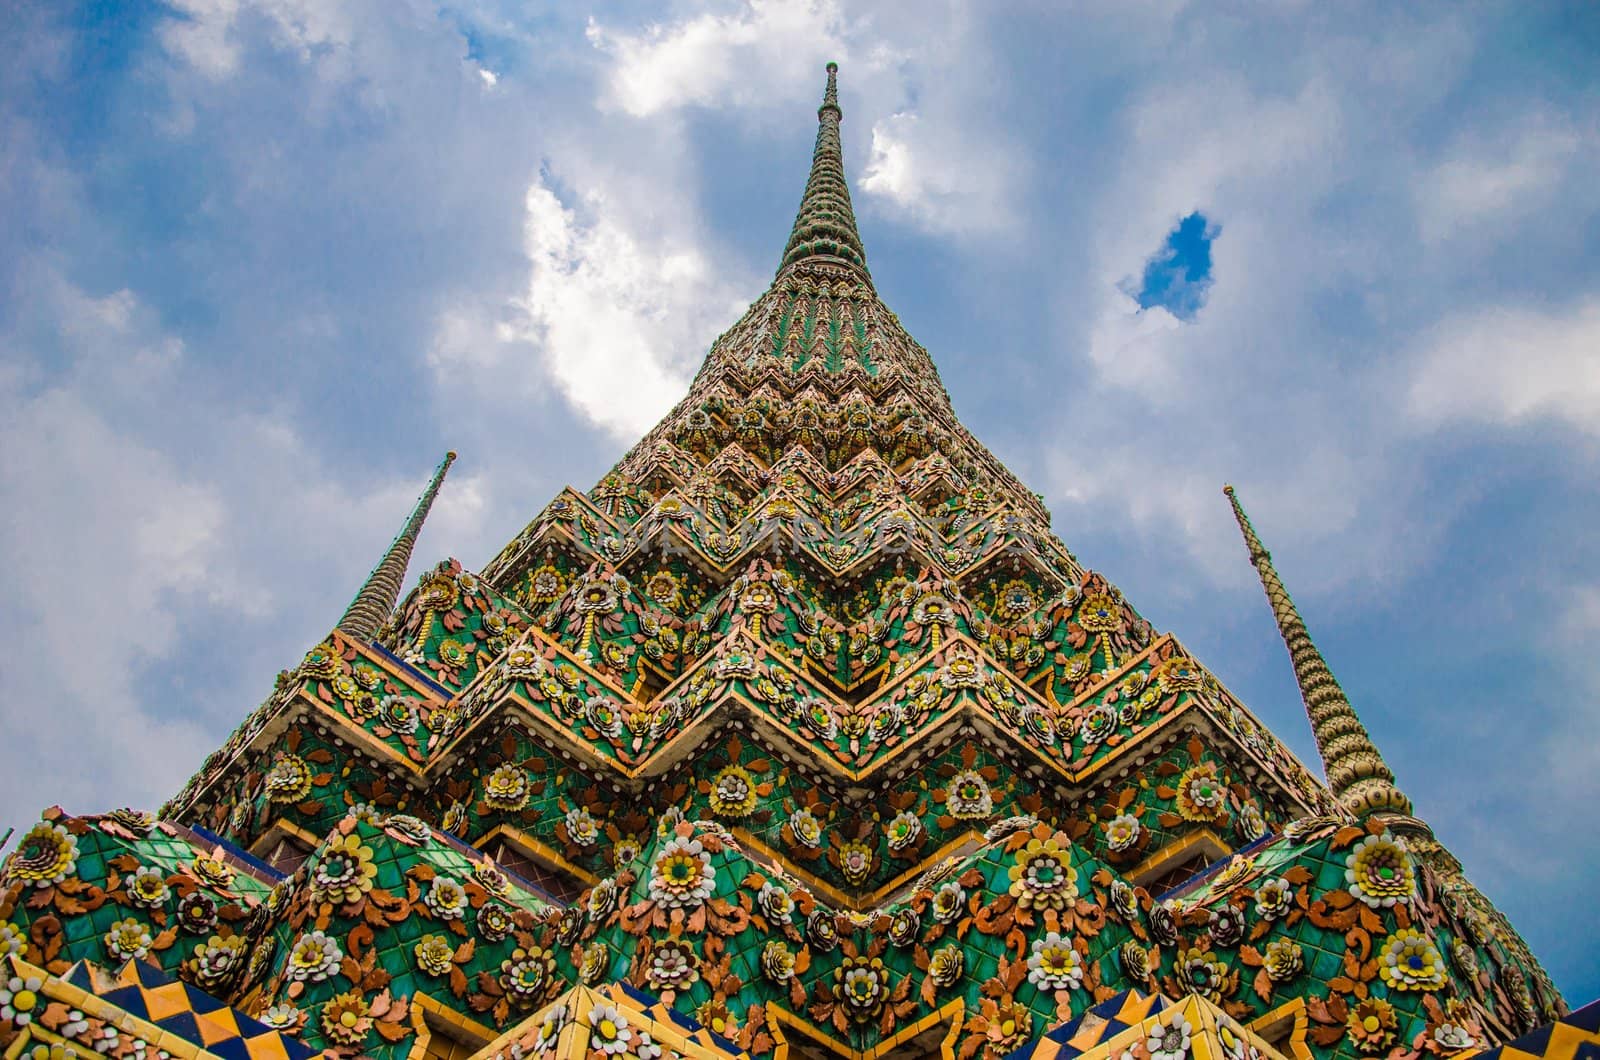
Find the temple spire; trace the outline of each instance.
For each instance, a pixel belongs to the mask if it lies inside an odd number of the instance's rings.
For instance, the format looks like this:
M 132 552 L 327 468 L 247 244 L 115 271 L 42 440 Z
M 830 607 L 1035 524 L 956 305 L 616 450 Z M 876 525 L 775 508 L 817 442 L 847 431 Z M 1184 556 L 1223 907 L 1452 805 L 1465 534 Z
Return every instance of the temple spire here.
M 341 632 L 362 641 L 372 640 L 397 603 L 416 540 L 447 472 L 458 454 L 449 450 L 436 469 L 427 487 L 417 501 L 407 522 L 386 553 L 369 575 L 336 627 Z
M 843 168 L 840 141 L 840 123 L 842 116 L 837 97 L 837 63 L 827 63 L 827 80 L 823 99 L 818 111 L 819 126 L 812 165 L 802 201 L 780 265 L 781 270 L 807 257 L 823 257 L 841 260 L 866 271 L 866 255 L 857 229 Z
M 1312 640 L 1299 613 L 1272 564 L 1270 555 L 1256 534 L 1231 484 L 1224 488 L 1288 650 L 1332 792 L 1344 806 L 1361 819 L 1376 813 L 1411 815 L 1413 805 L 1394 783 L 1395 779 Z

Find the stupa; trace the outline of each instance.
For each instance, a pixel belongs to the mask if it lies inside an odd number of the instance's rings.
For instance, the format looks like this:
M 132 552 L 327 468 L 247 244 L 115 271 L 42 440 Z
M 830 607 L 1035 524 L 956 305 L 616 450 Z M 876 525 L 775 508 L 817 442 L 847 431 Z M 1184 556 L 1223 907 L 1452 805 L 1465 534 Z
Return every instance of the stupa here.
M 0 868 L 0 1049 L 6 1058 L 374 1057 L 383 1060 L 875 1057 L 1302 1060 L 1495 1053 L 1564 1057 L 1600 1047 L 1600 1009 L 1571 1013 L 1509 922 L 1472 886 L 1414 809 L 1321 657 L 1233 491 L 1227 490 L 1299 679 L 1327 776 L 1319 781 L 1173 635 L 1161 633 L 1052 535 L 1042 502 L 960 423 L 929 355 L 877 296 L 843 172 L 835 66 L 829 65 L 810 175 L 773 283 L 711 347 L 685 398 L 587 493 L 567 488 L 477 573 L 445 560 L 400 599 L 414 540 L 456 454 L 441 463 L 403 529 L 337 623 L 160 812 L 45 813 Z

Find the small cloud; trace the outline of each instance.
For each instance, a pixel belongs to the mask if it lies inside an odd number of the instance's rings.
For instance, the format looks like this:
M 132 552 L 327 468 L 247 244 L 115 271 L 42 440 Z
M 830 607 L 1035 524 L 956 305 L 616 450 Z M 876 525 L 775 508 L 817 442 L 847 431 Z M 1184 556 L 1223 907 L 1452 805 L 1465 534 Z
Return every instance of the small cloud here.
M 1171 363 L 1178 353 L 1175 333 L 1182 327 L 1182 321 L 1164 306 L 1156 305 L 1145 308 L 1127 291 L 1112 289 L 1089 336 L 1089 355 L 1103 379 L 1114 384 L 1142 391 L 1152 400 L 1165 401 L 1174 399 L 1168 387 Z
M 750 0 L 731 14 L 703 14 L 667 25 L 653 25 L 637 35 L 608 29 L 591 16 L 585 37 L 597 49 L 614 57 L 607 90 L 607 101 L 638 118 L 685 105 L 743 105 L 755 99 L 790 99 L 802 86 L 815 85 L 823 62 L 847 58 L 840 36 L 841 18 L 838 4 L 829 0 L 802 2 Z
M 654 425 L 686 391 L 690 374 L 720 330 L 743 310 L 743 301 L 692 237 L 661 230 L 657 220 L 634 220 L 596 187 L 566 203 L 543 176 L 526 190 L 524 236 L 529 269 L 525 297 L 515 306 L 491 306 L 478 301 L 453 306 L 439 315 L 428 359 L 441 380 L 472 386 L 483 380 L 486 399 L 534 398 L 551 392 L 551 384 L 582 417 L 621 440 L 633 441 Z
M 315 63 L 317 56 L 329 54 L 329 45 L 348 47 L 356 35 L 353 13 L 338 5 L 316 0 L 170 0 L 171 18 L 160 27 L 159 34 L 165 49 L 213 81 L 233 76 L 239 65 L 241 41 L 248 39 L 247 24 L 253 19 L 262 19 L 272 45 L 296 53 L 303 63 L 318 65 L 319 71 L 328 72 L 340 69 Z
M 1409 409 L 1427 422 L 1474 421 L 1507 426 L 1536 419 L 1555 419 L 1590 435 L 1600 434 L 1600 299 L 1590 299 L 1562 312 L 1501 308 L 1479 312 L 1438 325 L 1421 344 L 1408 392 Z
M 1417 184 L 1418 207 L 1422 236 L 1431 243 L 1465 230 L 1476 229 L 1508 219 L 1520 217 L 1542 208 L 1569 171 L 1582 160 L 1583 139 L 1573 128 L 1553 121 L 1534 121 L 1499 139 L 1481 136 L 1459 144 L 1451 155 Z
M 924 194 L 923 179 L 925 172 L 916 165 L 910 145 L 895 127 L 915 124 L 916 115 L 897 114 L 888 119 L 877 123 L 872 130 L 870 159 L 861 184 L 866 192 L 883 195 L 902 207 L 913 207 Z
M 937 232 L 962 233 L 1002 229 L 1013 223 L 1011 183 L 1014 158 L 1005 150 L 972 142 L 972 130 L 946 121 L 923 122 L 918 112 L 899 112 L 874 123 L 871 134 L 871 154 L 859 186 L 866 195 L 876 197 L 895 213 L 924 229 Z M 984 158 L 984 165 L 969 164 L 973 157 Z
M 237 3 L 230 0 L 175 0 L 172 6 L 174 18 L 161 27 L 160 36 L 164 46 L 170 54 L 183 60 L 203 75 L 213 80 L 219 80 L 232 74 L 238 65 L 239 53 L 237 44 L 233 38 L 233 26 L 237 13 Z
M 1166 236 L 1160 249 L 1149 258 L 1139 278 L 1128 277 L 1107 290 L 1089 339 L 1089 354 L 1103 381 L 1140 392 L 1155 403 L 1166 404 L 1178 399 L 1173 387 L 1174 369 L 1192 343 L 1184 325 L 1192 323 L 1206 302 L 1213 281 L 1211 245 L 1221 231 L 1197 210 L 1180 220 Z
M 493 89 L 499 82 L 499 75 L 492 70 L 485 67 L 479 66 L 476 71 L 484 84 L 486 88 Z
M 728 297 L 708 297 L 718 286 L 710 261 L 694 245 L 675 245 L 666 234 L 654 233 L 655 239 L 627 229 L 607 211 L 604 199 L 594 194 L 584 200 L 586 220 L 568 208 L 542 180 L 527 190 L 525 237 L 531 267 L 527 305 L 536 338 L 562 391 L 586 418 L 622 438 L 635 438 L 655 424 L 687 388 L 687 369 L 726 323 Z

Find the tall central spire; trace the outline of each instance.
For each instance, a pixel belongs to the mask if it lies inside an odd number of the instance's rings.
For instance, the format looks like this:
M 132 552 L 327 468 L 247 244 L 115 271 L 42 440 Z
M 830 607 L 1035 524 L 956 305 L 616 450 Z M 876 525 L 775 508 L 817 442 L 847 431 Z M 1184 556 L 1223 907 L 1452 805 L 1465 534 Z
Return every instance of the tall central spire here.
M 780 265 L 780 270 L 808 257 L 827 257 L 844 261 L 866 272 L 866 254 L 857 228 L 843 169 L 840 135 L 841 112 L 837 96 L 837 63 L 827 64 L 827 81 L 823 100 L 818 112 L 819 126 L 812 165 L 802 201 Z

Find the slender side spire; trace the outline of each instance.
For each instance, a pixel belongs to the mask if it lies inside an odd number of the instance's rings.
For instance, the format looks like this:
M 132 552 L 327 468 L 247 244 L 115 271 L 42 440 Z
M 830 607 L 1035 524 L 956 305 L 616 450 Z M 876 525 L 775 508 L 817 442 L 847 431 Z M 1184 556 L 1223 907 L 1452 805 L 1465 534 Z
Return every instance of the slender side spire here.
M 857 229 L 843 168 L 839 129 L 842 116 L 837 97 L 837 63 L 827 64 L 827 83 L 822 103 L 818 111 L 819 126 L 812 166 L 800 208 L 780 265 L 780 270 L 806 257 L 823 256 L 841 259 L 866 271 L 866 254 Z
M 436 469 L 427 487 L 416 503 L 407 522 L 384 556 L 370 574 L 337 625 L 338 630 L 361 641 L 371 641 L 397 604 L 415 542 L 447 472 L 458 454 L 449 450 Z
M 1394 784 L 1395 779 L 1312 640 L 1301 617 L 1272 564 L 1270 555 L 1256 534 L 1231 484 L 1224 488 L 1288 650 L 1332 792 L 1347 809 L 1362 819 L 1376 813 L 1412 814 L 1412 803 Z

